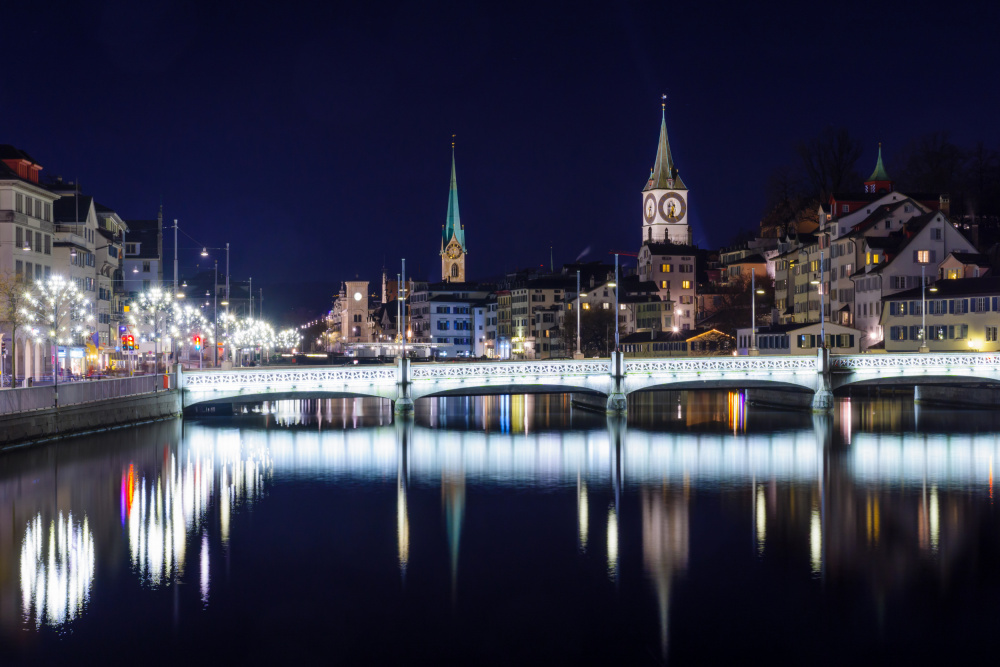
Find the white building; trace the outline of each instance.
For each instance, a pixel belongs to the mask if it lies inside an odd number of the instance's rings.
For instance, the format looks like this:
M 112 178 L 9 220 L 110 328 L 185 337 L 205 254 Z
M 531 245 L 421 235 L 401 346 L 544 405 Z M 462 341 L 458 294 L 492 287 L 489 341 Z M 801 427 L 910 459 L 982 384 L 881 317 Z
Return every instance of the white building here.
M 697 269 L 698 249 L 688 245 L 677 245 L 647 242 L 643 244 L 638 254 L 638 273 L 640 281 L 648 281 L 656 284 L 661 300 L 673 300 L 675 314 L 674 325 L 679 327 L 681 331 L 694 329 L 697 312 Z
M 951 253 L 976 253 L 972 243 L 939 211 L 931 211 L 911 218 L 898 230 L 885 237 L 866 237 L 863 246 L 863 265 L 852 277 L 855 287 L 855 327 L 866 333 L 862 348 L 867 348 L 884 340 L 884 330 L 881 323 L 882 303 L 886 297 L 920 285 L 922 276 L 926 283 L 938 276 L 938 266 Z
M 163 284 L 163 251 L 162 206 L 155 220 L 127 220 L 128 231 L 124 243 L 123 271 L 124 291 L 133 298 L 141 292 Z M 220 266 L 220 275 L 224 268 Z
M 471 283 L 442 282 L 419 287 L 412 295 L 410 325 L 413 343 L 426 345 L 430 355 L 447 358 L 482 356 L 485 352 L 486 301 L 490 290 Z
M 764 327 L 756 327 L 756 345 L 759 355 L 804 355 L 815 354 L 825 334 L 827 348 L 834 354 L 850 354 L 860 352 L 860 347 L 864 332 L 842 325 L 830 322 L 780 324 Z M 746 356 L 753 344 L 752 328 L 746 327 L 737 330 L 737 354 Z
M 1 145 L 0 150 L 0 273 L 6 279 L 18 279 L 30 282 L 47 278 L 58 265 L 53 253 L 55 230 L 52 207 L 58 196 L 39 184 L 39 173 L 43 168 L 27 153 L 8 145 Z M 4 361 L 4 372 L 9 374 L 13 358 L 17 358 L 17 376 L 38 378 L 51 370 L 51 360 L 45 344 L 33 342 L 22 328 L 13 333 L 11 322 L 0 322 L 0 335 L 6 344 L 7 355 Z

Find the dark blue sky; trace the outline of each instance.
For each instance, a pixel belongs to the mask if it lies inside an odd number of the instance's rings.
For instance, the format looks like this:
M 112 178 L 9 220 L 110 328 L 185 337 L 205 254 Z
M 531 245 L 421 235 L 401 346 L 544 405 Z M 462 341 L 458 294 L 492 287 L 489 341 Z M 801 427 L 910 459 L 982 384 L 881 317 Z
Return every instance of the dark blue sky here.
M 828 125 L 844 125 L 867 147 L 858 169 L 866 174 L 874 164 L 877 142 L 884 142 L 890 175 L 895 151 L 922 133 L 946 129 L 960 146 L 979 140 L 998 148 L 997 10 L 958 3 L 829 3 L 747 4 L 726 9 L 714 3 L 406 3 L 333 3 L 304 11 L 293 4 L 241 2 L 119 2 L 21 3 L 5 7 L 5 64 L 0 73 L 0 141 L 28 150 L 51 176 L 82 180 L 84 190 L 129 218 L 153 217 L 162 196 L 166 216 L 205 245 L 233 244 L 233 275 L 268 282 L 378 278 L 384 260 L 394 274 L 403 255 L 419 276 L 439 279 L 439 233 L 446 213 L 450 134 L 456 133 L 459 193 L 469 250 L 468 275 L 474 281 L 519 266 L 547 263 L 551 243 L 557 263 L 572 261 L 588 246 L 591 259 L 607 259 L 607 249 L 637 250 L 641 220 L 641 189 L 654 158 L 662 91 L 668 94 L 668 125 L 674 157 L 689 188 L 696 242 L 705 247 L 723 245 L 737 229 L 757 226 L 762 212 L 767 176 L 775 165 L 791 162 L 793 146 Z M 181 266 L 197 261 L 190 250 Z

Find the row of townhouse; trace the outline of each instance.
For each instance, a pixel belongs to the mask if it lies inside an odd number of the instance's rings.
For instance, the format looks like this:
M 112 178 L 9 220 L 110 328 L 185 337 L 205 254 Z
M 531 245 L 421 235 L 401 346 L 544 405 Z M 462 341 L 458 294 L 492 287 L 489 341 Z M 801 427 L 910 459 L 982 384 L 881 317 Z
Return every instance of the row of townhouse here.
M 57 274 L 74 281 L 88 299 L 93 326 L 87 335 L 53 352 L 48 346 L 33 340 L 24 326 L 15 331 L 11 322 L 0 322 L 0 329 L 6 353 L 4 369 L 9 369 L 15 357 L 18 377 L 35 379 L 52 373 L 53 353 L 60 356 L 60 366 L 80 375 L 91 369 L 107 369 L 122 359 L 119 332 L 124 322 L 124 307 L 131 289 L 162 281 L 162 214 L 156 221 L 126 221 L 113 209 L 80 192 L 78 186 L 59 178 L 49 181 L 41 179 L 42 166 L 26 152 L 9 145 L 0 145 L 0 277 L 29 284 L 45 280 Z M 134 275 L 132 282 L 126 281 L 126 271 Z
M 616 300 L 613 267 L 597 263 L 566 266 L 562 273 L 547 275 L 520 274 L 508 277 L 499 283 L 413 282 L 405 303 L 407 340 L 419 356 L 446 358 L 482 357 L 501 359 L 531 359 L 568 358 L 578 354 L 575 332 L 578 307 L 582 316 L 595 310 L 614 311 Z M 328 317 L 328 328 L 334 335 L 333 351 L 368 350 L 367 354 L 392 354 L 400 333 L 400 303 L 384 296 L 381 302 L 367 292 L 367 282 L 355 281 L 345 283 Z M 642 331 L 677 333 L 679 312 L 673 300 L 662 300 L 658 286 L 633 275 L 622 278 L 617 300 L 620 338 Z M 577 293 L 577 271 L 580 271 L 580 289 Z
M 824 321 L 856 330 L 861 350 L 882 349 L 886 335 L 882 320 L 885 302 L 894 295 L 927 284 L 944 276 L 945 271 L 960 264 L 956 257 L 978 256 L 973 244 L 948 216 L 948 196 L 924 194 L 909 195 L 894 190 L 879 157 L 875 171 L 865 184 L 865 192 L 858 194 L 834 194 L 818 211 L 819 224 L 815 230 L 790 234 L 780 241 L 773 260 L 775 283 L 775 324 L 788 325 Z

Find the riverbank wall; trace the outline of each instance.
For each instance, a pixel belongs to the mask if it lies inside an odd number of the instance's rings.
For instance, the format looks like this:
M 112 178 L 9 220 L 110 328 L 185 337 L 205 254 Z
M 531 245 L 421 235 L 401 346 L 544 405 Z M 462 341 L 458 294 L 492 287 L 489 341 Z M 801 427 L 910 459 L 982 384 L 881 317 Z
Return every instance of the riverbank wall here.
M 9 414 L 0 415 L 0 451 L 37 442 L 126 426 L 180 416 L 182 411 L 180 392 L 175 389 L 157 392 L 70 405 L 56 408 L 47 408 Z

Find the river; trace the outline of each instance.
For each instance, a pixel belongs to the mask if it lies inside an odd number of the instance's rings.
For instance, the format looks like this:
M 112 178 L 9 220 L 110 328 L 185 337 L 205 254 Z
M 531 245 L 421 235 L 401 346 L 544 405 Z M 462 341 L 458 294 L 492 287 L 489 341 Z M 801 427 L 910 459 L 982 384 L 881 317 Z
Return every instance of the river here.
M 824 663 L 968 660 L 993 648 L 993 631 L 1000 618 L 1000 524 L 994 506 L 993 469 L 1000 456 L 1000 416 L 990 411 L 946 411 L 918 407 L 905 395 L 838 400 L 830 417 L 749 408 L 740 392 L 634 394 L 625 421 L 577 409 L 566 395 L 422 399 L 411 421 L 394 422 L 390 403 L 373 399 L 279 402 L 234 416 L 160 422 L 22 448 L 0 455 L 0 664 L 66 664 L 100 658 L 147 664 L 280 664 L 320 660 L 325 664 L 532 664 L 573 662 L 593 664 Z

